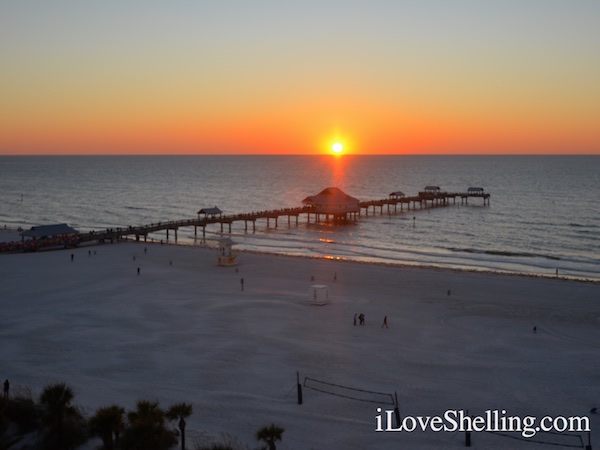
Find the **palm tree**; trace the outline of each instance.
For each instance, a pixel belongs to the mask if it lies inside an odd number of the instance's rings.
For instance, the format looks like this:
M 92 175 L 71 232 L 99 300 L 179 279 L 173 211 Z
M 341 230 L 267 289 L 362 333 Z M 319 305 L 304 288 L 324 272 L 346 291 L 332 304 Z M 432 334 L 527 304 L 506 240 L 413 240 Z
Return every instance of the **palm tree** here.
M 167 450 L 177 443 L 176 435 L 165 427 L 165 413 L 159 406 L 158 402 L 154 402 L 145 400 L 139 400 L 136 404 L 136 410 L 128 413 L 127 416 L 129 425 L 125 430 L 123 437 L 123 447 L 132 450 Z
M 191 404 L 185 403 L 178 403 L 170 406 L 166 413 L 167 418 L 172 421 L 179 419 L 178 424 L 179 429 L 181 434 L 181 449 L 185 450 L 185 428 L 186 424 L 185 419 L 191 415 L 193 409 Z
M 113 450 L 115 441 L 117 443 L 121 431 L 124 427 L 124 419 L 125 411 L 123 408 L 116 405 L 99 408 L 89 421 L 89 426 L 91 434 L 100 436 L 103 442 L 103 449 L 108 450 Z
M 74 398 L 74 392 L 72 388 L 63 383 L 57 383 L 45 387 L 40 397 L 40 402 L 44 408 L 44 420 L 52 432 L 57 432 L 57 446 L 62 449 L 66 447 L 64 440 L 64 432 L 65 420 L 70 418 L 81 419 L 81 415 L 75 406 L 71 405 Z
M 257 431 L 256 436 L 257 440 L 265 442 L 268 446 L 268 450 L 276 450 L 275 442 L 282 440 L 282 435 L 285 430 L 284 428 L 271 424 L 272 425 L 263 427 Z

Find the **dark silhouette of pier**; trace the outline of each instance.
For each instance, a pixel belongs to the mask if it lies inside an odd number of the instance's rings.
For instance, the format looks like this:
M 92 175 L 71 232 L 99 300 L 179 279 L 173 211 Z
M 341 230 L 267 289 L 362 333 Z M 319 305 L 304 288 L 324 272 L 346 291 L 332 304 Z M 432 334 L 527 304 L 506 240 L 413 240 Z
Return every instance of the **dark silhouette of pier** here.
M 196 218 L 154 223 L 138 226 L 131 226 L 124 228 L 111 228 L 104 230 L 78 234 L 79 243 L 96 241 L 101 242 L 113 242 L 133 238 L 138 241 L 146 241 L 150 234 L 165 231 L 167 242 L 171 231 L 176 242 L 179 228 L 194 227 L 194 237 L 198 238 L 199 228 L 203 241 L 206 237 L 206 229 L 208 225 L 219 224 L 221 233 L 226 229 L 231 234 L 233 222 L 244 222 L 244 231 L 248 232 L 250 228 L 255 233 L 257 220 L 266 220 L 268 229 L 271 225 L 272 220 L 276 228 L 281 218 L 287 218 L 287 225 L 291 226 L 293 221 L 298 226 L 300 216 L 306 216 L 307 223 L 318 223 L 335 221 L 339 222 L 339 214 L 330 214 L 319 212 L 312 206 L 303 206 L 292 208 L 286 208 L 230 215 L 208 215 Z M 448 206 L 456 204 L 456 199 L 460 199 L 461 204 L 468 204 L 468 200 L 472 198 L 482 198 L 484 206 L 489 205 L 490 195 L 481 188 L 469 188 L 467 192 L 442 192 L 438 186 L 429 186 L 415 196 L 406 196 L 398 192 L 390 194 L 388 198 L 364 201 L 359 202 L 359 213 L 345 215 L 344 221 L 356 220 L 356 216 L 374 214 L 393 214 L 404 211 Z

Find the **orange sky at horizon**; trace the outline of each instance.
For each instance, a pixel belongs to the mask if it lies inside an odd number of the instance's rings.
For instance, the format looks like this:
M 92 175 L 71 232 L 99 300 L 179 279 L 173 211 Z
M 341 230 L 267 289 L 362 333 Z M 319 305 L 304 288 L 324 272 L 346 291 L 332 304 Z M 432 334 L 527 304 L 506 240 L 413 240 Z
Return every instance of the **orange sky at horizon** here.
M 185 4 L 176 9 L 132 0 L 118 7 L 92 1 L 84 5 L 60 0 L 53 6 L 26 1 L 0 5 L 0 53 L 2 57 L 0 117 L 0 155 L 85 154 L 328 154 L 334 141 L 342 142 L 346 154 L 600 154 L 600 132 L 596 122 L 600 114 L 600 34 L 593 19 L 600 14 L 600 3 L 583 0 L 578 5 L 542 2 L 526 7 L 516 0 L 493 6 L 474 3 L 464 10 L 436 0 L 410 7 L 403 2 L 379 4 L 333 2 L 327 5 L 311 0 L 302 5 L 270 3 L 229 5 Z
M 533 121 L 524 123 L 507 118 L 500 122 L 489 122 L 447 117 L 436 120 L 426 116 L 408 116 L 395 121 L 400 115 L 372 115 L 369 121 L 346 115 L 343 125 L 316 118 L 314 114 L 309 114 L 312 120 L 302 121 L 302 117 L 286 116 L 273 111 L 272 116 L 207 121 L 201 124 L 179 120 L 129 120 L 120 122 L 102 118 L 103 126 L 99 128 L 93 123 L 45 120 L 38 124 L 27 121 L 12 126 L 12 133 L 2 133 L 2 154 L 291 154 L 315 154 L 330 153 L 332 144 L 339 140 L 344 146 L 344 154 L 551 154 L 556 153 L 599 154 L 600 134 L 590 125 L 572 124 L 555 127 Z

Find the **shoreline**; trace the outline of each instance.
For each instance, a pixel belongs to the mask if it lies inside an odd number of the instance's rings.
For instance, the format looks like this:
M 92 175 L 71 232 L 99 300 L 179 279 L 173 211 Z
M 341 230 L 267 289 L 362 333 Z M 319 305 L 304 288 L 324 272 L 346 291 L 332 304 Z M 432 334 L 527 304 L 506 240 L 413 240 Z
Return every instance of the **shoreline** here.
M 322 260 L 379 266 L 450 272 L 459 274 L 464 273 L 513 276 L 517 277 L 566 281 L 580 283 L 600 284 L 600 279 L 582 277 L 565 275 L 557 275 L 534 273 L 496 270 L 484 268 L 460 268 L 445 266 L 439 266 L 427 264 L 410 264 L 405 262 L 365 261 L 339 257 L 315 256 L 280 253 L 275 253 L 257 250 L 249 250 L 235 249 L 234 252 L 240 254 L 252 254 L 270 256 L 279 256 L 289 258 L 297 258 L 309 260 Z M 153 239 L 145 242 L 133 240 L 125 239 L 114 244 L 125 243 L 130 243 L 144 245 L 167 245 L 185 248 L 201 248 L 212 249 L 211 245 L 203 244 L 189 244 L 185 243 L 181 244 L 172 242 L 159 242 Z M 9 229 L 0 229 L 0 243 L 8 241 L 3 234 L 16 236 L 18 238 L 19 230 Z M 110 245 L 115 245 L 97 242 L 85 244 L 85 247 Z M 40 251 L 67 250 L 62 248 L 48 249 Z
M 494 270 L 482 268 L 478 269 L 459 268 L 421 264 L 416 264 L 367 261 L 362 261 L 344 258 L 323 257 L 315 256 L 293 255 L 278 253 L 273 253 L 250 250 L 238 250 L 239 253 L 257 254 L 268 256 L 279 256 L 293 258 L 324 260 L 335 261 L 349 263 L 390 267 L 396 267 L 420 270 L 418 269 L 445 272 L 482 274 L 502 276 L 502 275 L 519 277 L 560 280 L 585 283 L 600 284 L 600 279 L 596 279 L 570 276 L 561 276 L 549 275 L 521 272 L 517 272 Z

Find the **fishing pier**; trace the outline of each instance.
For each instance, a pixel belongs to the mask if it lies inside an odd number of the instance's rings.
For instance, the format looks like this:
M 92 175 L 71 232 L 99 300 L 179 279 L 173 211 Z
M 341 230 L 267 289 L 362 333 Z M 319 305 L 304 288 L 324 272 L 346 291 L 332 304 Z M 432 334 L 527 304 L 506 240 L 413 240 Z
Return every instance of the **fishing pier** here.
M 303 200 L 303 206 L 229 215 L 224 215 L 217 207 L 199 210 L 197 218 L 154 223 L 148 225 L 132 226 L 125 228 L 111 228 L 101 231 L 94 231 L 78 234 L 79 243 L 95 241 L 102 242 L 134 238 L 138 241 L 146 241 L 149 234 L 166 231 L 166 238 L 168 242 L 171 231 L 176 242 L 179 228 L 194 228 L 194 238 L 198 238 L 200 233 L 203 240 L 206 239 L 206 226 L 218 224 L 222 233 L 226 230 L 231 233 L 233 223 L 243 222 L 244 231 L 256 232 L 256 221 L 265 219 L 267 228 L 271 227 L 271 220 L 276 228 L 281 218 L 287 219 L 287 225 L 291 226 L 293 221 L 298 226 L 301 216 L 306 216 L 306 223 L 344 223 L 357 220 L 359 216 L 391 214 L 406 211 L 455 205 L 458 198 L 461 204 L 468 204 L 469 199 L 482 199 L 484 206 L 489 205 L 490 194 L 484 192 L 484 188 L 472 187 L 465 192 L 444 192 L 437 186 L 427 186 L 424 190 L 413 196 L 406 196 L 400 191 L 393 192 L 386 198 L 376 200 L 360 201 L 346 194 L 337 188 L 328 188 L 316 195 Z
M 256 231 L 256 221 L 265 220 L 267 228 L 271 227 L 271 220 L 276 228 L 282 218 L 287 218 L 288 228 L 294 222 L 297 227 L 301 216 L 305 216 L 308 223 L 342 224 L 357 220 L 359 216 L 391 214 L 406 211 L 455 205 L 460 198 L 460 204 L 468 204 L 470 199 L 482 199 L 484 207 L 490 205 L 490 194 L 479 187 L 468 188 L 466 192 L 444 192 L 437 186 L 426 186 L 424 190 L 413 196 L 407 196 L 399 191 L 393 192 L 383 199 L 362 201 L 350 196 L 336 187 L 327 188 L 315 195 L 307 197 L 302 201 L 303 206 L 229 215 L 224 215 L 218 207 L 201 209 L 196 218 L 154 223 L 146 225 L 111 228 L 99 231 L 79 232 L 65 224 L 35 226 L 21 233 L 21 241 L 0 242 L 0 253 L 39 250 L 47 248 L 67 247 L 75 247 L 83 243 L 99 243 L 133 239 L 146 242 L 150 234 L 165 232 L 167 242 L 171 232 L 176 242 L 179 229 L 194 227 L 194 238 L 198 240 L 200 228 L 202 241 L 206 241 L 206 227 L 217 224 L 222 232 L 232 233 L 232 225 L 237 222 L 244 222 L 244 232 Z

